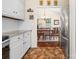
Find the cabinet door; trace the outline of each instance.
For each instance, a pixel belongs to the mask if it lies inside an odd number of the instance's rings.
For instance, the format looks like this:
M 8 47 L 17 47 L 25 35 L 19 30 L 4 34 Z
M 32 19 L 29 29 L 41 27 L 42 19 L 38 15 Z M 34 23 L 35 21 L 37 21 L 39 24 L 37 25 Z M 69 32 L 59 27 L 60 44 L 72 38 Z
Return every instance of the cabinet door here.
M 24 35 L 23 46 L 24 53 L 27 52 L 27 51 L 30 47 L 30 32 L 28 32 L 24 33 Z
M 25 54 L 27 52 L 30 47 L 29 43 L 30 44 L 31 43 L 25 42 L 27 43 L 23 43 L 23 53 Z
M 2 7 L 3 11 L 2 9 L 2 15 L 8 16 L 11 17 L 20 19 L 24 19 L 24 0 L 2 0 Z
M 18 36 L 16 36 L 11 38 L 10 39 L 10 48 L 15 47 L 17 44 L 18 46 L 18 39 L 19 41 Z
M 24 32 L 24 41 L 27 41 L 25 42 L 30 41 L 30 34 L 31 36 L 30 32 L 26 32 L 25 34 Z
M 24 48 L 20 45 L 17 45 L 17 46 L 10 48 L 10 59 L 21 59 L 22 57 L 22 48 Z
M 18 0 L 18 9 L 17 7 L 18 12 L 18 16 L 20 19 L 24 19 L 24 15 L 25 5 L 25 0 Z
M 23 55 L 22 56 L 23 50 L 23 35 L 19 35 L 19 36 L 14 37 L 10 39 L 10 59 L 21 59 Z
M 10 48 L 10 59 L 19 59 L 19 51 L 18 46 L 17 46 Z
M 3 8 L 2 14 L 6 16 L 14 17 L 18 14 L 16 14 L 16 9 L 17 5 L 15 4 L 17 4 L 17 0 L 2 0 L 2 10 Z
M 16 45 L 24 43 L 23 42 L 23 35 L 20 35 L 10 38 L 10 47 L 14 47 Z

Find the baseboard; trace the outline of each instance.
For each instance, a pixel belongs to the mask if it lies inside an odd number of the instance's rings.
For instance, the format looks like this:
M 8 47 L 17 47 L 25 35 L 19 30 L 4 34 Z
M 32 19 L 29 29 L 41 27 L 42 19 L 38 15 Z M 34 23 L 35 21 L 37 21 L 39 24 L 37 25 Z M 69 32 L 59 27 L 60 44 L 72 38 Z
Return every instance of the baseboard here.
M 31 46 L 27 51 L 26 53 L 25 51 L 25 53 L 21 59 L 24 59 L 24 57 L 28 52 L 31 48 Z

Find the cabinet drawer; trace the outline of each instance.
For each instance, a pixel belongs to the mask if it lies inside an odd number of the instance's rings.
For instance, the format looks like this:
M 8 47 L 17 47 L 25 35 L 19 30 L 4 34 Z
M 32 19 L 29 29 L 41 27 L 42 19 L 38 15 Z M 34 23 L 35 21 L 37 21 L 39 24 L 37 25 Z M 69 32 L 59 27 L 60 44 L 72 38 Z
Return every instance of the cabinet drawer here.
M 18 45 L 22 43 L 23 43 L 23 35 L 18 35 L 20 36 L 12 37 L 10 40 L 10 47 L 13 47 Z
M 23 39 L 23 35 L 20 35 L 10 38 L 10 43 L 13 43 L 19 40 L 22 40 Z
M 10 38 L 10 43 L 14 43 L 19 40 L 17 35 L 16 37 L 14 37 Z
M 20 45 L 16 45 L 18 46 L 12 47 L 10 49 L 10 59 L 21 59 L 23 50 L 23 47 Z
M 10 43 L 10 47 L 12 47 L 10 48 L 18 46 L 24 43 L 22 42 L 24 41 L 19 40 L 17 41 L 13 42 L 15 43 Z
M 5 11 L 2 11 L 2 14 L 9 17 L 20 19 L 24 19 L 24 6 L 25 0 L 2 0 L 2 9 Z M 10 2 L 10 3 L 9 4 L 9 2 Z

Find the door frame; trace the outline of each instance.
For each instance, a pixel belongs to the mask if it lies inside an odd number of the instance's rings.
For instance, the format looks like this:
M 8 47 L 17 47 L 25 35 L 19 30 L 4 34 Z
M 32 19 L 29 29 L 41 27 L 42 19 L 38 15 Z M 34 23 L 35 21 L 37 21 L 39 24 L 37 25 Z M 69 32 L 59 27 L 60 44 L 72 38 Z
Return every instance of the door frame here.
M 70 14 L 69 15 L 69 19 L 70 21 L 69 20 L 70 28 L 70 55 L 69 59 L 76 59 L 76 0 L 69 0 L 69 10 Z

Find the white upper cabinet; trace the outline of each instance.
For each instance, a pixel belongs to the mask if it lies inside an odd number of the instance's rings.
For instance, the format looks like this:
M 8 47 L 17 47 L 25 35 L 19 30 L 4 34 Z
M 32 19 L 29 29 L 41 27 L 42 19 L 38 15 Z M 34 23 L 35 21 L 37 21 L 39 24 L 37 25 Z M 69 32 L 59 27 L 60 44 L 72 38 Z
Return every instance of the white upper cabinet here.
M 2 15 L 5 16 L 6 16 L 19 19 L 23 19 L 24 21 L 24 10 L 25 4 L 24 0 L 2 0 Z

